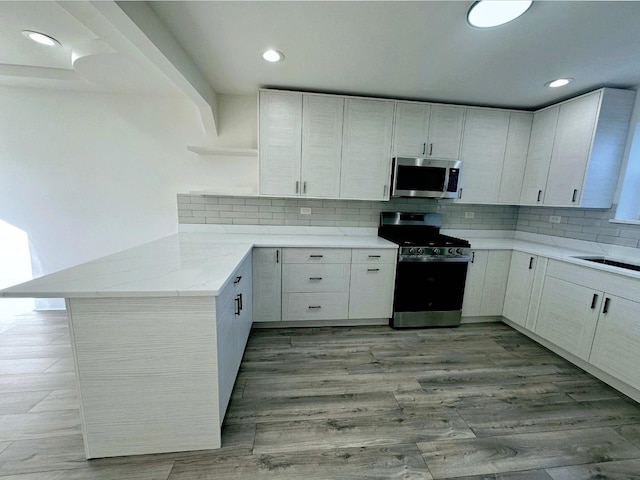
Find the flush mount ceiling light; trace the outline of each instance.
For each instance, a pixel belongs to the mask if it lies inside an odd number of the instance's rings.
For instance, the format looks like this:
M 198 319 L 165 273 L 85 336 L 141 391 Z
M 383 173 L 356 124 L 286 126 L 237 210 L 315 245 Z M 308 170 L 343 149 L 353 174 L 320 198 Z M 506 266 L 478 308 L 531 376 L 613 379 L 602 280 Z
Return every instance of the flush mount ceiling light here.
M 48 46 L 61 46 L 60 42 L 54 38 L 45 34 L 39 32 L 27 30 L 23 30 L 22 33 L 24 36 L 35 42 Z
M 262 53 L 262 58 L 267 61 L 272 63 L 279 62 L 283 60 L 284 60 L 284 55 L 280 52 L 272 49 L 268 49 Z
M 470 25 L 480 28 L 488 28 L 498 26 L 509 22 L 517 18 L 527 11 L 533 2 L 529 0 L 528 1 L 514 0 L 482 0 L 474 3 L 470 8 L 467 15 L 467 20 Z
M 546 83 L 545 86 L 552 88 L 555 88 L 564 86 L 570 83 L 575 79 L 572 78 L 560 78 Z

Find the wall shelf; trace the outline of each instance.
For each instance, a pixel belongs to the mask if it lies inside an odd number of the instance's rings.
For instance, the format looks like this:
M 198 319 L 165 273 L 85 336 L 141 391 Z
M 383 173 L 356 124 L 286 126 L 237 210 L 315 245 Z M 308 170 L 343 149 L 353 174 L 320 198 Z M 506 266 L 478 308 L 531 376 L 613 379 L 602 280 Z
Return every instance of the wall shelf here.
M 188 145 L 187 149 L 199 155 L 224 156 L 258 156 L 258 150 L 256 149 L 235 148 L 231 147 L 210 147 L 196 146 Z

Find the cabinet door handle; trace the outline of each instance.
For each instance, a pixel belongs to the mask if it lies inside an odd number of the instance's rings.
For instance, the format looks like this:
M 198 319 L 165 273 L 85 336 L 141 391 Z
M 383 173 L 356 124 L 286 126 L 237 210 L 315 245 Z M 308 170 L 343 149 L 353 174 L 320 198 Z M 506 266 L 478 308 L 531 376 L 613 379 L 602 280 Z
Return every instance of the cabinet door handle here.
M 323 255 L 310 255 L 310 258 L 323 258 Z
M 303 183 L 303 193 L 306 194 L 307 192 L 307 183 L 305 180 Z
M 241 281 L 242 277 L 243 276 L 237 276 L 234 281 L 234 284 L 238 284 Z
M 383 187 L 383 197 L 386 197 L 387 191 L 387 187 L 386 183 Z
M 605 298 L 602 314 L 607 314 L 608 312 L 611 299 L 608 297 Z
M 299 193 L 299 181 L 296 181 L 295 186 L 295 192 L 296 194 Z
M 578 191 L 578 189 L 574 189 L 573 192 L 572 198 L 572 202 L 576 202 Z
M 460 187 L 459 192 L 458 198 L 461 199 L 462 197 L 463 188 L 461 188 Z
M 426 141 L 425 143 L 424 141 L 423 146 L 422 154 L 425 155 L 426 151 Z
M 598 296 L 599 295 L 594 293 L 592 298 L 591 307 L 589 308 L 594 309 L 595 309 L 597 304 Z
M 381 255 L 368 255 L 368 258 L 381 258 Z
M 276 263 L 279 263 L 279 251 L 277 248 L 276 253 Z
M 533 267 L 534 257 L 530 257 L 530 259 L 528 268 L 530 271 Z
M 366 270 L 369 272 L 377 272 L 381 269 L 377 268 L 371 268 Z
M 475 251 L 473 251 L 472 254 L 471 263 L 474 263 L 475 257 Z
M 241 292 L 238 296 L 239 300 L 239 306 L 240 310 L 243 310 L 243 295 Z
M 542 190 L 538 190 L 537 201 L 538 202 L 542 201 L 541 200 Z
M 241 308 L 240 304 L 240 300 L 239 297 L 237 297 L 234 299 L 236 306 L 235 315 L 238 316 L 240 315 Z
M 430 143 L 429 146 L 429 156 L 431 156 L 433 151 L 433 143 Z
M 322 277 L 309 277 L 309 280 L 315 281 L 319 281 L 322 280 Z
M 312 305 L 308 306 L 308 309 L 321 309 L 321 306 L 310 306 Z

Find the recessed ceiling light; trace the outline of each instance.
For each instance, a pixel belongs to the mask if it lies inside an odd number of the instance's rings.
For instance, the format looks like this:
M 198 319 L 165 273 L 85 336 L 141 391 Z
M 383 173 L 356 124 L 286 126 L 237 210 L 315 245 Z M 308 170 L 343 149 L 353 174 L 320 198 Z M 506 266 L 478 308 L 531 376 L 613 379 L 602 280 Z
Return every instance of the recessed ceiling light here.
M 24 36 L 38 43 L 48 46 L 61 46 L 60 42 L 54 38 L 45 34 L 39 32 L 27 30 L 23 30 L 22 33 Z
M 467 16 L 467 20 L 470 25 L 481 28 L 488 28 L 498 26 L 509 22 L 519 17 L 529 9 L 532 3 L 531 0 L 524 1 L 518 0 L 482 0 L 474 3 L 469 10 Z
M 572 78 L 560 78 L 553 81 L 550 81 L 544 85 L 551 88 L 555 88 L 564 86 L 570 83 L 575 79 Z
M 264 51 L 262 55 L 263 59 L 269 62 L 279 62 L 283 60 L 284 59 L 284 55 L 280 52 L 272 49 L 267 49 L 269 50 Z

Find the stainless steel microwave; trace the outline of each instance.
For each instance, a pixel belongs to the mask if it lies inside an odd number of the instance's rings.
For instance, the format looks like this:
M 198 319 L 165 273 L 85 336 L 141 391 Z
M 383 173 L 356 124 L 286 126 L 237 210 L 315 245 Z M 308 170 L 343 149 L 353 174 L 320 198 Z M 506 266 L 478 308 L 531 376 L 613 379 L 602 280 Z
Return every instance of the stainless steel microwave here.
M 391 196 L 396 197 L 452 198 L 458 198 L 458 184 L 462 162 L 460 161 L 419 158 L 395 157 L 393 160 Z

